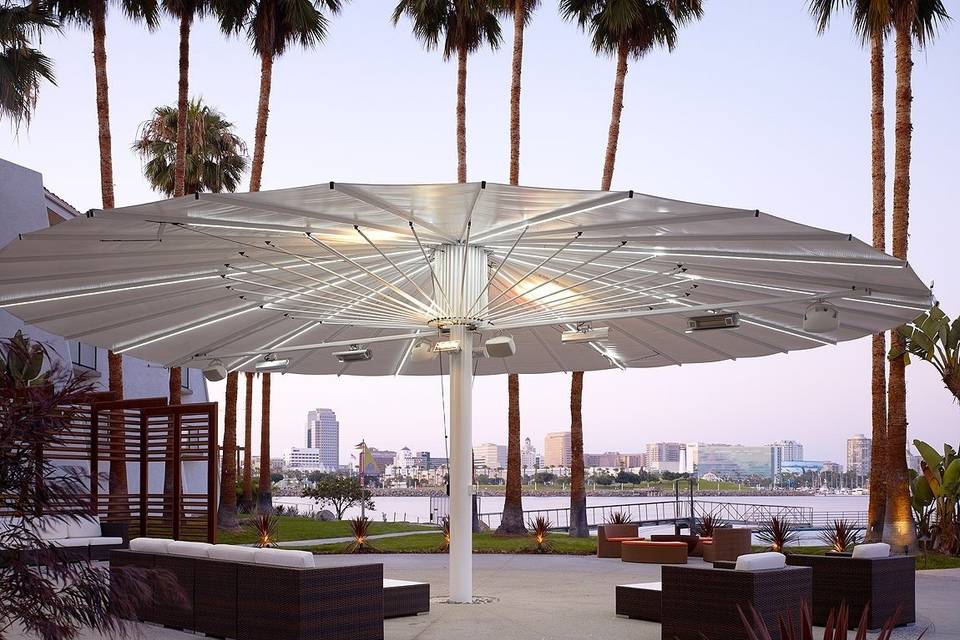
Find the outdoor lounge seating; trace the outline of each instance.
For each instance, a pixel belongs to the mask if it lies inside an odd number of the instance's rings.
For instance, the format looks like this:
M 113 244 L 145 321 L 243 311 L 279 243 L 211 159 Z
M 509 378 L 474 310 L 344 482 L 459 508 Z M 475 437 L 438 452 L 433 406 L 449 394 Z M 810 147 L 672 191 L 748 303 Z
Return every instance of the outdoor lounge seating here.
M 621 546 L 621 561 L 626 562 L 666 564 L 686 564 L 688 559 L 688 545 L 684 542 L 656 542 L 644 540 L 636 540 L 632 541 L 624 541 Z
M 110 558 L 111 567 L 134 566 L 169 570 L 186 596 L 180 601 L 170 598 L 156 597 L 139 611 L 139 620 L 240 640 L 298 640 L 325 638 L 360 640 L 383 640 L 384 586 L 381 563 L 331 567 L 315 567 L 313 555 L 307 552 L 275 549 L 258 549 L 201 543 L 138 538 L 132 541 L 130 550 L 113 551 Z
M 597 557 L 602 558 L 617 558 L 621 557 L 621 543 L 625 541 L 643 540 L 638 534 L 639 526 L 634 524 L 607 524 L 598 526 L 597 549 Z
M 789 614 L 793 622 L 795 632 L 799 631 L 799 612 L 802 601 L 810 602 L 812 593 L 812 570 L 807 567 L 786 566 L 782 554 L 773 554 L 780 556 L 777 568 L 753 569 L 750 565 L 772 566 L 771 559 L 744 561 L 740 568 L 730 570 L 696 566 L 679 567 L 663 566 L 662 573 L 661 637 L 667 640 L 701 640 L 705 636 L 713 640 L 747 639 L 747 635 L 737 610 L 737 605 L 746 608 L 752 605 L 767 625 L 774 640 L 780 640 L 779 617 Z
M 429 583 L 389 579 L 383 579 L 384 618 L 392 618 L 417 615 L 429 612 L 430 587 Z
M 643 583 L 616 585 L 616 615 L 630 618 L 655 622 L 661 622 L 661 614 L 662 582 Z
M 128 543 L 128 526 L 126 522 L 119 523 L 101 522 L 98 516 L 84 514 L 69 516 L 42 516 L 32 523 L 37 536 L 52 547 L 62 561 L 92 561 L 107 560 L 111 550 L 125 548 Z M 5 530 L 18 529 L 22 520 L 17 517 L 0 517 L 0 528 Z M 17 547 L 6 551 L 6 553 L 25 553 L 29 559 L 33 557 L 30 549 Z
M 683 542 L 688 545 L 688 556 L 695 556 L 700 548 L 700 537 L 696 535 L 670 534 L 654 534 L 650 536 L 650 541 L 663 542 Z
M 875 545 L 857 545 L 852 556 L 819 556 L 795 554 L 788 556 L 788 565 L 810 567 L 813 572 L 814 589 L 811 606 L 814 624 L 824 625 L 831 609 L 836 609 L 844 601 L 849 607 L 851 628 L 858 624 L 864 608 L 868 606 L 868 628 L 878 629 L 901 607 L 898 624 L 909 624 L 915 622 L 915 558 L 910 556 L 870 557 L 870 553 L 857 555 L 857 549 Z
M 709 541 L 705 540 L 701 543 L 703 547 L 703 557 L 706 562 L 723 561 L 735 561 L 740 555 L 749 554 L 752 550 L 752 529 L 725 527 L 716 529 Z

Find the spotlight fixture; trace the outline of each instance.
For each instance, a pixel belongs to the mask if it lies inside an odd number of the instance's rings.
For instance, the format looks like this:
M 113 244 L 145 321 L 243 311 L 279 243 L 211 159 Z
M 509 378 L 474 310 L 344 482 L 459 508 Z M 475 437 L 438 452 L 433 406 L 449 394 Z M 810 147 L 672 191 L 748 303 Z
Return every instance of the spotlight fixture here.
M 687 318 L 687 333 L 696 331 L 726 329 L 734 329 L 739 327 L 740 317 L 738 312 L 730 313 L 715 313 L 711 315 L 693 317 Z
M 433 346 L 431 342 L 427 340 L 417 340 L 412 346 L 409 356 L 410 361 L 414 363 L 419 363 L 428 362 L 434 359 L 436 355 L 433 350 Z
M 202 370 L 202 372 L 206 380 L 212 382 L 218 382 L 224 380 L 227 375 L 227 371 L 222 362 L 218 358 L 210 361 L 208 365 Z
M 839 328 L 839 313 L 837 308 L 828 302 L 822 301 L 817 301 L 807 307 L 803 315 L 803 330 L 810 333 L 829 333 L 835 331 Z
M 262 361 L 256 363 L 254 367 L 257 371 L 264 372 L 285 371 L 290 363 L 290 359 L 276 359 L 272 354 L 268 354 Z
M 516 347 L 515 342 L 512 336 L 496 336 L 488 339 L 485 343 L 484 348 L 487 356 L 500 358 L 512 356 L 516 354 Z
M 562 344 L 576 344 L 589 343 L 607 339 L 609 332 L 609 327 L 603 327 L 593 328 L 587 325 L 578 325 L 576 330 L 564 331 L 561 336 L 561 340 Z
M 459 353 L 461 349 L 460 341 L 455 340 L 446 340 L 444 341 L 439 341 L 434 344 L 434 351 L 438 353 Z
M 350 345 L 349 350 L 337 352 L 333 352 L 334 357 L 341 363 L 347 363 L 365 361 L 372 359 L 373 355 L 371 350 L 358 344 Z

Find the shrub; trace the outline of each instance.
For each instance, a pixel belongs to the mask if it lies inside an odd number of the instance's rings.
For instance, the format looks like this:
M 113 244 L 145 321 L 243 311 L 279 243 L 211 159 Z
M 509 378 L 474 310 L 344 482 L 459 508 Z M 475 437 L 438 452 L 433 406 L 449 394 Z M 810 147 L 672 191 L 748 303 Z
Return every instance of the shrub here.
M 858 543 L 860 539 L 859 530 L 843 519 L 834 520 L 832 528 L 825 530 L 820 533 L 820 539 L 834 551 L 839 552 L 845 551 L 850 547 Z
M 774 516 L 769 522 L 759 528 L 757 532 L 757 537 L 761 540 L 769 544 L 769 550 L 779 552 L 785 552 L 786 547 L 794 543 L 798 540 L 799 534 L 789 520 Z
M 450 521 L 449 516 L 444 516 L 441 520 L 441 527 L 443 538 L 443 542 L 441 546 L 441 552 L 449 552 L 450 540 Z
M 807 602 L 801 602 L 799 634 L 795 634 L 792 616 L 788 613 L 786 617 L 780 616 L 778 622 L 780 640 L 814 640 L 814 631 L 811 614 Z M 843 602 L 837 611 L 831 609 L 824 628 L 822 640 L 846 640 L 848 636 L 849 607 Z M 773 636 L 760 616 L 753 606 L 749 606 L 749 618 L 738 603 L 737 608 L 749 640 L 772 640 Z M 874 640 L 890 640 L 901 613 L 899 607 L 892 617 L 887 620 Z M 868 636 L 868 607 L 865 607 L 855 632 L 855 639 L 862 640 Z M 926 628 L 916 637 L 919 640 L 926 634 Z
M 276 515 L 264 513 L 260 513 L 251 518 L 247 521 L 247 525 L 254 533 L 257 539 L 254 545 L 261 548 L 271 548 L 277 546 L 277 532 L 279 520 Z
M 548 538 L 548 533 L 553 524 L 545 517 L 539 516 L 528 522 L 528 527 L 536 544 L 536 550 L 539 554 L 548 552 L 552 549 L 552 545 Z
M 700 517 L 698 524 L 698 531 L 700 536 L 712 538 L 716 529 L 724 527 L 726 524 L 723 520 L 711 514 L 706 514 Z
M 347 545 L 347 553 L 370 553 L 376 551 L 368 542 L 371 521 L 365 517 L 356 517 L 350 521 L 351 531 L 354 539 Z
M 605 522 L 608 524 L 628 524 L 631 522 L 628 514 L 624 512 L 620 511 L 611 512 L 606 518 L 605 516 Z

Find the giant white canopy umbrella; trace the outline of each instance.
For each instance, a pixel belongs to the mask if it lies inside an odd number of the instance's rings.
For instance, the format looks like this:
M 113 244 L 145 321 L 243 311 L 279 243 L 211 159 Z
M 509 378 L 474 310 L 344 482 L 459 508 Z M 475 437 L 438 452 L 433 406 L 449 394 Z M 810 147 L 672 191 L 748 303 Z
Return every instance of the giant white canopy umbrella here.
M 223 363 L 228 370 L 250 370 L 268 360 L 294 373 L 353 375 L 451 375 L 451 530 L 450 597 L 459 603 L 471 599 L 471 380 L 476 375 L 666 366 L 760 356 L 851 340 L 894 327 L 930 306 L 931 294 L 907 264 L 875 250 L 850 235 L 802 225 L 753 210 L 704 205 L 633 193 L 531 188 L 487 183 L 403 185 L 327 184 L 244 194 L 204 194 L 103 211 L 24 236 L 0 252 L 0 307 L 51 332 L 172 367 Z M 482 345 L 500 335 L 514 338 L 516 355 L 491 358 Z M 819 302 L 817 318 L 839 316 L 839 326 L 804 327 L 804 313 Z M 734 326 L 725 330 L 695 330 L 688 320 L 712 315 Z M 562 342 L 564 332 L 605 329 L 607 338 Z M 333 354 L 351 350 L 372 358 L 352 361 Z M 448 343 L 441 355 L 433 347 L 438 340 Z

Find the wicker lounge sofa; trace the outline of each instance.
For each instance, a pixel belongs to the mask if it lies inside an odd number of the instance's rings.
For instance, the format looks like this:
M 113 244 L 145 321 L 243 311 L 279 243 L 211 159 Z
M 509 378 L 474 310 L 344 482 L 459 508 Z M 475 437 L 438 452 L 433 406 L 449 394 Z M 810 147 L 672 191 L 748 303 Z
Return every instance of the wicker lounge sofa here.
M 78 515 L 44 516 L 30 522 L 38 537 L 45 541 L 62 561 L 94 561 L 107 560 L 111 550 L 125 548 L 129 540 L 127 523 L 101 522 L 98 516 L 85 514 Z M 17 537 L 17 531 L 23 531 L 23 521 L 17 517 L 0 517 L 0 530 L 8 533 L 5 537 Z M 17 545 L 13 548 L 3 550 L 5 555 L 21 554 L 31 561 L 36 559 L 34 551 Z
M 650 541 L 661 542 L 683 542 L 688 545 L 688 556 L 696 556 L 700 546 L 700 537 L 696 535 L 670 534 L 654 534 L 650 536 Z
M 708 562 L 721 561 L 736 561 L 739 556 L 752 553 L 752 530 L 747 528 L 724 527 L 715 529 L 712 538 L 702 539 L 701 544 L 703 551 L 703 559 Z
M 621 585 L 617 585 L 615 590 L 616 604 L 616 615 L 634 619 L 656 622 L 661 622 L 662 596 L 662 582 L 649 582 Z
M 807 567 L 786 566 L 782 554 L 751 554 L 738 560 L 738 569 L 730 570 L 702 566 L 663 566 L 661 573 L 662 577 L 661 636 L 664 640 L 701 640 L 705 636 L 712 639 L 734 640 L 747 638 L 736 605 L 746 608 L 751 604 L 766 623 L 774 640 L 780 640 L 779 618 L 789 613 L 795 627 L 794 632 L 799 633 L 799 612 L 802 601 L 810 602 L 812 593 L 812 570 Z
M 389 579 L 383 579 L 384 618 L 392 618 L 417 615 L 429 612 L 429 604 L 430 594 L 429 583 Z
M 836 609 L 844 601 L 849 607 L 851 629 L 858 624 L 864 608 L 868 606 L 868 626 L 871 630 L 879 628 L 900 608 L 898 624 L 907 624 L 915 622 L 915 558 L 908 556 L 889 556 L 889 545 L 878 556 L 862 552 L 858 554 L 856 550 L 875 545 L 859 545 L 852 556 L 818 556 L 797 554 L 788 556 L 787 563 L 792 566 L 810 567 L 813 572 L 813 583 L 812 614 L 814 623 L 820 625 L 825 623 L 831 609 Z
M 664 564 L 686 564 L 688 559 L 688 545 L 684 542 L 656 542 L 644 540 L 636 540 L 632 541 L 624 541 L 621 546 L 621 561 L 626 562 Z
M 384 586 L 381 563 L 334 567 L 315 567 L 313 555 L 306 552 L 139 538 L 131 541 L 131 549 L 111 552 L 111 566 L 133 566 L 167 570 L 174 576 L 185 596 L 180 602 L 159 600 L 143 605 L 137 616 L 140 620 L 237 640 L 298 640 L 315 639 L 383 640 Z
M 607 524 L 598 526 L 597 549 L 597 557 L 602 558 L 621 558 L 621 543 L 625 541 L 643 540 L 638 534 L 639 526 L 634 524 Z

